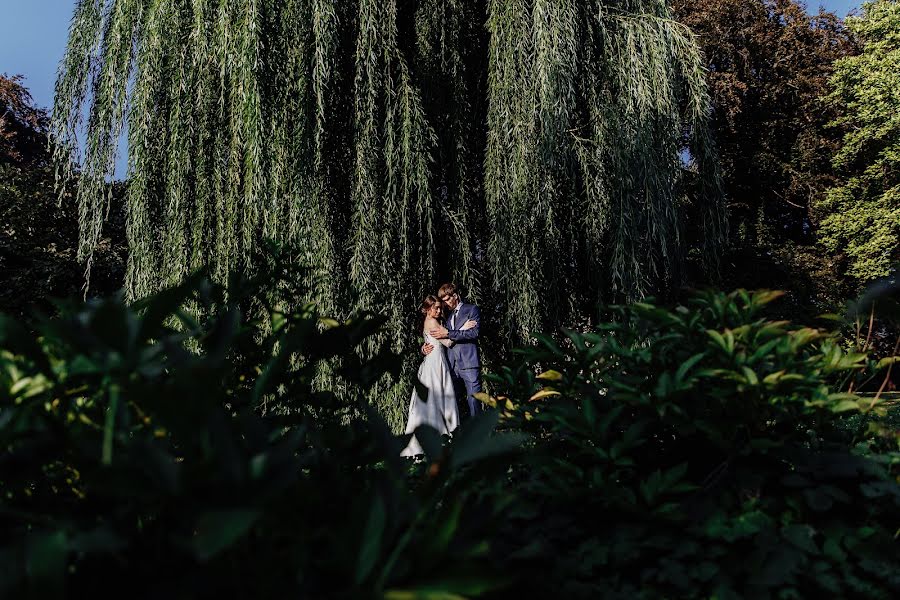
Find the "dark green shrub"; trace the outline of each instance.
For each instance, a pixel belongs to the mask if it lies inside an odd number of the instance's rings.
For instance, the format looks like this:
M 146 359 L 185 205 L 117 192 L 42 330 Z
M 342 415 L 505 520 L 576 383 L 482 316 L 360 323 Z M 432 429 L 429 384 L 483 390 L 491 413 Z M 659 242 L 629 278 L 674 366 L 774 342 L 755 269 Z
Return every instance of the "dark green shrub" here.
M 275 257 L 257 278 L 221 289 L 199 276 L 130 308 L 115 298 L 68 308 L 60 318 L 38 322 L 35 336 L 7 317 L 0 319 L 0 503 L 0 595 L 15 597 L 122 595 L 145 597 L 310 597 L 314 598 L 585 597 L 890 596 L 898 586 L 896 540 L 898 505 L 896 420 L 883 403 L 837 391 L 870 376 L 876 367 L 865 355 L 848 354 L 825 332 L 767 320 L 761 314 L 774 293 L 707 293 L 672 311 L 647 303 L 616 308 L 601 327 L 556 341 L 546 335 L 493 378 L 498 409 L 464 425 L 449 443 L 427 428 L 417 432 L 429 456 L 417 464 L 398 458 L 406 438 L 396 437 L 362 399 L 368 386 L 399 361 L 388 350 L 363 359 L 357 349 L 381 324 L 377 317 L 362 314 L 342 323 L 320 316 L 312 305 L 284 311 L 305 295 L 306 274 L 294 272 Z M 323 369 L 337 370 L 343 381 L 341 390 L 323 390 L 316 384 Z M 508 431 L 491 434 L 499 419 Z
M 493 520 L 491 504 L 453 483 L 460 469 L 491 450 L 498 456 L 518 446 L 518 439 L 488 438 L 497 417 L 486 417 L 459 433 L 454 453 L 444 455 L 437 433 L 421 432 L 434 460 L 412 468 L 421 485 L 409 486 L 409 464 L 398 456 L 406 441 L 394 436 L 361 399 L 367 386 L 398 361 L 386 353 L 361 361 L 354 349 L 380 327 L 381 319 L 362 314 L 342 324 L 319 315 L 312 306 L 282 313 L 283 297 L 300 298 L 304 291 L 291 283 L 308 279 L 276 264 L 256 280 L 232 284 L 228 294 L 200 276 L 129 308 L 118 299 L 95 301 L 68 311 L 67 316 L 37 323 L 37 338 L 9 318 L 0 318 L 0 503 L 0 597 L 96 596 L 167 597 L 369 597 L 389 591 L 431 589 L 475 595 L 503 581 L 483 568 L 487 534 Z M 315 374 L 326 364 L 344 373 L 349 393 L 341 396 L 316 389 Z M 490 459 L 467 469 L 492 468 Z M 207 316 L 196 320 L 186 305 Z
M 670 311 L 648 303 L 615 308 L 608 323 L 589 333 L 568 333 L 563 344 L 541 335 L 537 345 L 523 351 L 519 365 L 507 367 L 494 379 L 502 391 L 493 401 L 503 408 L 507 427 L 528 432 L 541 441 L 515 474 L 517 498 L 499 542 L 509 546 L 506 567 L 535 575 L 521 581 L 521 589 L 551 591 L 571 596 L 722 597 L 892 596 L 900 585 L 896 540 L 900 494 L 895 480 L 897 431 L 890 432 L 895 455 L 876 460 L 850 449 L 858 432 L 839 425 L 845 412 L 867 411 L 876 419 L 887 410 L 877 401 L 839 392 L 877 368 L 862 354 L 846 353 L 834 337 L 822 331 L 764 319 L 761 313 L 777 292 L 701 293 L 685 306 Z

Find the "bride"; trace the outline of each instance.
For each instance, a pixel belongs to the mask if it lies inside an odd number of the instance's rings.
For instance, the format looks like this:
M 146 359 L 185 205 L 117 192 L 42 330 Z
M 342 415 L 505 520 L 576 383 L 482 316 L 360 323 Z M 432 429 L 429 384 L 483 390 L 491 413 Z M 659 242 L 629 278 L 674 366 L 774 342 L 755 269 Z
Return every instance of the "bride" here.
M 442 434 L 449 434 L 457 427 L 459 419 L 454 384 L 444 348 L 452 346 L 453 342 L 448 339 L 437 340 L 427 332 L 440 326 L 443 313 L 443 304 L 436 296 L 430 295 L 423 300 L 421 311 L 425 316 L 423 333 L 426 343 L 433 345 L 436 350 L 425 356 L 418 372 L 419 386 L 413 389 L 406 429 L 407 434 L 414 433 L 417 427 L 424 424 L 432 427 Z M 405 449 L 401 452 L 401 456 L 413 456 L 425 453 L 414 435 Z M 477 322 L 470 320 L 463 325 L 462 330 L 467 330 L 476 326 Z M 427 393 L 427 397 L 422 399 L 419 395 L 420 391 Z

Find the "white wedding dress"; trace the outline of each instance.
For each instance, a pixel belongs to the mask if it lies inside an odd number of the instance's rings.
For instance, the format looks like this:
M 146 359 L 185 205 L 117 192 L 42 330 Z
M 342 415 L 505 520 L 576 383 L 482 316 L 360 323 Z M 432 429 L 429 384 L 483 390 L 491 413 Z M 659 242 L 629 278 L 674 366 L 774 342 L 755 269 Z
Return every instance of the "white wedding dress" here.
M 424 331 L 425 342 L 433 346 L 434 350 L 424 358 L 418 372 L 418 378 L 423 390 L 427 390 L 427 399 L 420 398 L 417 388 L 413 388 L 406 429 L 406 433 L 413 433 L 422 423 L 431 426 L 441 434 L 448 434 L 456 429 L 459 419 L 454 385 L 446 354 L 445 346 L 438 340 Z M 425 453 L 414 435 L 407 446 L 402 452 L 401 456 L 413 456 Z

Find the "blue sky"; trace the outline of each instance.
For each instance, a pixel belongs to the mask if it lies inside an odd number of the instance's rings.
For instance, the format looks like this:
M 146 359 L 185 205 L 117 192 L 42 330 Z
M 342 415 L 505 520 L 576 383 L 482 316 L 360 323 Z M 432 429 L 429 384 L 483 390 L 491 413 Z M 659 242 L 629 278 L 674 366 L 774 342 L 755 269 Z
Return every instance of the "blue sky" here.
M 23 74 L 38 106 L 48 107 L 52 104 L 53 90 L 58 65 L 63 53 L 67 37 L 69 21 L 75 4 L 74 0 L 0 0 L 0 49 L 0 73 Z M 820 5 L 843 16 L 860 4 L 860 0 L 822 0 L 818 2 L 811 1 L 807 4 L 814 10 Z

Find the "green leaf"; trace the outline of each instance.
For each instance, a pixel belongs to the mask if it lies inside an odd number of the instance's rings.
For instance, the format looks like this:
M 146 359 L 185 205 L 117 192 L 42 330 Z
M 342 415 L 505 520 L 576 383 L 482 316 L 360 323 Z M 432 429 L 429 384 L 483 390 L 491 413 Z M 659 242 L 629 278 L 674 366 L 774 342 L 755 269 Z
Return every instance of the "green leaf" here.
M 428 425 L 421 425 L 415 429 L 415 436 L 429 460 L 434 461 L 441 457 L 442 451 L 442 442 L 440 433 L 435 429 Z
M 759 290 L 752 293 L 752 303 L 756 306 L 764 306 L 785 295 L 785 291 L 775 290 Z
M 823 549 L 824 554 L 830 558 L 841 563 L 845 561 L 847 556 L 846 552 L 841 548 L 839 540 L 829 536 L 825 541 Z
M 895 482 L 889 481 L 876 481 L 863 484 L 859 487 L 864 497 L 871 499 L 891 495 L 900 500 L 900 488 Z
M 881 370 L 891 365 L 892 364 L 900 362 L 900 356 L 893 356 L 889 357 L 886 357 L 879 360 L 876 366 L 876 370 Z
M 582 408 L 582 413 L 585 419 L 590 426 L 593 427 L 596 421 L 597 415 L 593 399 L 588 396 L 583 397 L 581 402 Z
M 662 480 L 663 486 L 667 489 L 672 487 L 682 479 L 683 479 L 687 472 L 688 467 L 688 463 L 685 462 L 668 469 L 664 475 Z
M 777 588 L 793 582 L 796 574 L 800 571 L 806 559 L 806 555 L 791 545 L 782 544 L 775 548 L 773 552 L 767 556 L 765 563 L 755 582 L 763 585 Z
M 706 333 L 718 347 L 728 353 L 728 346 L 723 336 L 718 331 L 709 329 Z
M 111 554 L 127 548 L 127 541 L 106 525 L 92 530 L 86 531 L 75 536 L 71 542 L 71 549 L 76 552 L 81 552 L 91 554 L 97 554 L 106 553 Z
M 559 381 L 563 379 L 563 375 L 559 372 L 555 370 L 547 370 L 536 376 L 536 379 L 545 380 L 553 382 Z
M 379 494 L 375 494 L 372 501 L 368 519 L 360 541 L 360 549 L 358 557 L 355 578 L 357 584 L 361 584 L 371 573 L 381 553 L 382 541 L 386 523 L 386 512 L 384 502 Z
M 193 541 L 194 550 L 199 559 L 208 560 L 228 548 L 246 533 L 256 521 L 260 515 L 257 510 L 238 509 L 236 510 L 225 510 L 208 512 L 201 516 L 197 524 L 197 531 Z
M 682 382 L 690 369 L 706 356 L 706 352 L 701 352 L 692 356 L 681 364 L 677 370 L 675 376 L 676 382 Z
M 720 571 L 719 567 L 714 563 L 705 560 L 695 567 L 694 572 L 695 576 L 701 581 L 709 581 Z
M 442 511 L 440 520 L 436 523 L 437 531 L 433 534 L 428 542 L 428 547 L 431 552 L 438 554 L 445 552 L 450 545 L 459 527 L 463 506 L 463 502 L 454 502 L 449 509 Z
M 26 555 L 25 568 L 29 582 L 35 593 L 35 597 L 52 598 L 59 598 L 63 597 L 68 552 L 67 537 L 64 531 L 31 533 L 26 540 Z
M 782 529 L 782 536 L 789 541 L 795 546 L 811 554 L 818 554 L 819 550 L 814 541 L 815 532 L 809 525 L 803 525 L 796 524 L 787 526 Z
M 513 433 L 491 435 L 499 419 L 499 411 L 486 411 L 463 423 L 453 438 L 450 467 L 456 469 L 462 466 L 488 457 L 510 453 L 520 450 L 523 443 L 528 439 L 528 435 Z
M 536 401 L 544 398 L 561 395 L 561 393 L 557 391 L 550 389 L 542 389 L 537 392 L 530 397 L 528 401 Z
M 542 344 L 556 356 L 561 356 L 565 354 L 560 348 L 552 337 L 542 333 L 537 332 L 533 334 L 535 339 Z
M 640 488 L 641 494 L 645 502 L 652 506 L 659 492 L 661 477 L 661 472 L 658 470 L 650 474 L 650 475 L 645 481 L 640 484 Z
M 771 353 L 773 349 L 783 342 L 784 338 L 782 337 L 777 337 L 767 342 L 761 346 L 750 356 L 749 361 L 752 364 L 757 363 Z
M 786 371 L 785 370 L 782 370 L 766 375 L 763 380 L 763 383 L 768 386 L 773 386 L 777 384 L 781 378 L 785 375 Z
M 755 372 L 751 369 L 745 366 L 742 366 L 741 369 L 747 381 L 750 385 L 755 386 L 759 384 L 759 379 Z
M 626 407 L 620 404 L 609 410 L 606 415 L 604 415 L 598 423 L 596 429 L 601 435 L 605 435 L 610 429 L 612 425 L 619 417 Z
M 836 413 L 859 410 L 859 400 L 857 396 L 853 396 L 852 399 L 844 399 L 839 401 L 831 406 L 831 411 Z M 835 395 L 829 395 L 829 399 L 833 401 L 839 399 L 834 396 L 840 397 L 844 395 Z
M 802 491 L 808 505 L 815 511 L 822 512 L 829 510 L 833 505 L 833 498 L 821 488 L 815 488 Z

